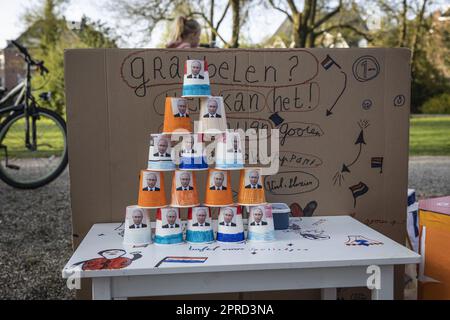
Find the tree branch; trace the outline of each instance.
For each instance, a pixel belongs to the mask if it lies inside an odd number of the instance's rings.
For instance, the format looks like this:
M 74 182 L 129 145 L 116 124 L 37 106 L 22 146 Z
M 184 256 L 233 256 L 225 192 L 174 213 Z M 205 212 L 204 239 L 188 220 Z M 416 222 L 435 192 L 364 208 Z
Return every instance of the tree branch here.
M 285 14 L 290 21 L 293 22 L 293 18 L 292 17 L 289 13 L 290 12 L 288 12 L 280 7 L 279 7 L 275 5 L 273 0 L 269 0 L 269 2 L 273 8 Z
M 349 24 L 337 24 L 339 25 L 334 25 L 320 31 L 314 33 L 316 37 L 326 32 L 333 31 L 331 30 L 338 29 L 349 29 L 356 33 L 357 34 L 363 36 L 366 40 L 371 41 L 373 40 L 372 36 L 368 33 L 361 30 Z
M 230 6 L 230 2 L 228 1 L 223 13 L 221 17 L 217 23 L 215 28 L 218 29 L 223 21 L 227 13 Z
M 339 3 L 339 4 L 334 10 L 330 12 L 320 19 L 313 25 L 312 29 L 314 29 L 318 27 L 330 19 L 340 11 L 342 6 L 342 0 L 340 0 Z
M 295 4 L 293 0 L 287 0 L 289 6 L 291 10 L 293 15 L 297 15 L 299 13 Z
M 202 12 L 190 12 L 191 15 L 198 15 L 202 17 L 202 18 L 208 25 L 211 29 L 212 32 L 228 47 L 230 46 L 229 42 L 226 41 L 219 33 L 217 29 L 213 26 L 211 22 L 206 15 Z

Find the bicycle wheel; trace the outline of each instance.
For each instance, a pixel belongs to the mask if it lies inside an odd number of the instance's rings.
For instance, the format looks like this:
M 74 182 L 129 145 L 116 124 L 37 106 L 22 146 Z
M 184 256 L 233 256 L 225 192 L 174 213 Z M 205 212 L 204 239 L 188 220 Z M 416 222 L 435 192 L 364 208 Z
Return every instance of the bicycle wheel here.
M 47 109 L 37 108 L 36 129 L 36 150 L 31 150 L 25 146 L 26 126 L 26 118 L 23 111 L 17 112 L 9 116 L 0 127 L 0 179 L 13 187 L 23 189 L 32 189 L 40 187 L 56 179 L 66 167 L 68 161 L 66 133 L 66 125 L 64 120 L 56 113 Z M 33 119 L 30 117 L 30 124 Z

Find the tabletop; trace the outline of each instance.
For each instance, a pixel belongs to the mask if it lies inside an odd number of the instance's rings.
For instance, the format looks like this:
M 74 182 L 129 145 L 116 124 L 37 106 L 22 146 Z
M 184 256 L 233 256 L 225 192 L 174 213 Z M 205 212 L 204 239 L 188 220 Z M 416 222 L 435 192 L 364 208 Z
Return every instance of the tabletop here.
M 76 272 L 79 277 L 88 278 L 142 275 L 184 273 L 304 268 L 337 267 L 374 265 L 388 265 L 420 263 L 419 255 L 349 216 L 322 216 L 314 217 L 291 218 L 288 230 L 276 230 L 276 241 L 263 243 L 249 242 L 237 244 L 225 244 L 216 242 L 209 244 L 191 244 L 187 243 L 165 246 L 153 244 L 140 247 L 123 245 L 123 223 L 95 224 L 86 236 L 62 271 L 63 277 L 68 278 Z M 213 226 L 217 231 L 217 221 L 213 221 Z

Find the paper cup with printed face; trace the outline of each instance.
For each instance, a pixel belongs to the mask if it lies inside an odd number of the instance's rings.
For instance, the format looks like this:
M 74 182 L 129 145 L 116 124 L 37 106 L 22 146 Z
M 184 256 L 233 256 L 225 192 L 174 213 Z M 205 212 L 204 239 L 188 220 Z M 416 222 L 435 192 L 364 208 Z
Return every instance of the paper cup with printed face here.
M 216 145 L 215 156 L 216 154 L 216 169 L 227 170 L 238 170 L 244 168 L 244 150 L 241 139 L 239 133 L 235 132 L 227 132 L 220 136 Z
M 240 206 L 228 206 L 224 207 L 221 207 L 219 212 L 218 225 L 217 241 L 227 243 L 234 243 L 241 242 L 245 240 L 242 216 L 242 211 Z
M 210 134 L 215 134 L 227 131 L 227 123 L 225 111 L 223 98 L 219 96 L 211 96 L 213 97 L 202 98 L 200 105 L 200 112 L 198 125 L 197 132 L 201 133 Z
M 180 208 L 187 207 L 194 207 L 199 205 L 198 194 L 196 182 L 195 173 L 190 171 L 182 171 L 178 170 L 174 172 L 172 183 L 172 189 L 171 206 Z
M 213 207 L 228 206 L 233 205 L 232 191 L 231 186 L 231 176 L 229 171 L 219 170 L 213 169 L 209 169 L 208 173 L 208 177 L 206 181 L 205 194 L 205 205 Z
M 189 208 L 188 215 L 188 220 L 186 236 L 186 241 L 192 243 L 210 243 L 214 241 L 214 234 L 212 224 L 211 213 L 209 207 L 200 206 L 199 207 Z
M 123 241 L 125 245 L 131 245 L 135 246 L 146 245 L 151 243 L 151 229 L 150 210 L 146 208 L 142 208 L 138 206 L 129 206 L 126 210 L 126 214 L 124 226 L 124 239 Z
M 202 138 L 202 134 L 191 134 L 187 135 L 182 135 L 181 147 L 179 150 L 179 170 L 200 171 L 207 170 L 208 166 L 205 155 L 205 147 Z
M 248 169 L 241 170 L 240 179 L 239 191 L 238 196 L 238 204 L 247 206 L 265 204 L 266 202 L 265 194 L 264 189 L 262 182 L 261 169 L 253 168 L 246 168 Z
M 144 170 L 141 171 L 139 189 L 138 204 L 139 206 L 149 208 L 158 208 L 166 206 L 167 204 L 164 188 L 164 177 L 162 173 L 158 171 Z
M 188 99 L 181 98 L 167 97 L 165 103 L 165 109 L 164 120 L 163 133 L 167 134 L 176 133 L 176 132 L 180 133 L 182 132 L 187 133 L 192 132 L 192 125 L 189 113 Z
M 183 238 L 182 225 L 180 217 L 180 213 L 178 208 L 166 207 L 157 210 L 156 219 L 155 236 L 154 240 L 155 244 L 168 245 L 175 244 L 179 244 L 183 242 Z
M 183 89 L 182 96 L 185 97 L 206 97 L 211 95 L 210 82 L 209 78 L 208 65 L 206 60 L 187 60 L 185 64 L 184 73 Z
M 172 171 L 176 169 L 176 165 L 172 160 L 172 156 L 171 139 L 169 135 L 159 134 L 152 134 L 151 137 L 149 152 L 148 170 L 163 171 Z
M 248 231 L 247 240 L 251 241 L 262 242 L 275 241 L 275 236 L 274 225 L 271 205 L 260 205 L 258 206 L 254 206 L 248 207 L 249 216 L 248 223 Z

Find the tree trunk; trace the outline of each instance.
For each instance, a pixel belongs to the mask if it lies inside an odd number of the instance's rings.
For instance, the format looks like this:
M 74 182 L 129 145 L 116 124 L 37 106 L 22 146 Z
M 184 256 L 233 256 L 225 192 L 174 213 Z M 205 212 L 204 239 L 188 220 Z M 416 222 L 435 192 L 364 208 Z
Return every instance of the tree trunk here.
M 232 15 L 232 24 L 233 22 L 232 29 L 232 34 L 231 47 L 234 48 L 238 48 L 239 46 L 239 42 L 240 22 L 240 0 L 230 0 L 231 1 Z
M 215 26 L 214 25 L 214 9 L 215 1 L 213 0 L 211 0 L 210 7 L 210 17 L 211 25 Z M 216 41 L 216 35 L 214 31 L 212 29 L 210 35 L 211 43 Z
M 315 47 L 316 35 L 316 34 L 314 31 L 314 24 L 317 22 L 315 21 L 317 10 L 317 0 L 313 0 L 312 2 L 312 6 L 310 18 L 310 24 L 311 26 L 308 39 L 309 39 L 308 43 L 308 47 L 313 48 Z
M 399 47 L 407 47 L 407 22 L 407 17 L 408 5 L 407 0 L 403 0 L 402 6 L 403 6 L 401 15 L 402 23 L 401 31 L 400 36 L 399 43 Z
M 414 77 L 416 66 L 416 65 L 417 57 L 416 59 L 417 53 L 416 55 L 419 45 L 419 41 L 422 41 L 422 36 L 423 22 L 427 4 L 428 0 L 424 0 L 420 11 L 416 19 L 416 24 L 415 28 L 416 30 L 413 43 L 412 50 L 412 73 Z
M 296 15 L 293 16 L 293 35 L 294 47 L 297 48 L 301 48 L 301 26 L 302 14 L 301 12 Z
M 310 30 L 313 27 L 309 25 L 311 16 L 311 11 L 313 7 L 313 0 L 305 0 L 304 3 L 303 13 L 300 25 L 300 47 L 304 48 L 307 44 L 307 42 L 309 35 Z

